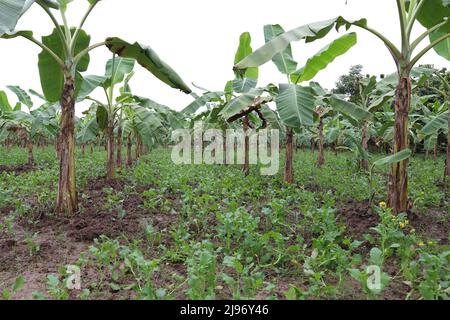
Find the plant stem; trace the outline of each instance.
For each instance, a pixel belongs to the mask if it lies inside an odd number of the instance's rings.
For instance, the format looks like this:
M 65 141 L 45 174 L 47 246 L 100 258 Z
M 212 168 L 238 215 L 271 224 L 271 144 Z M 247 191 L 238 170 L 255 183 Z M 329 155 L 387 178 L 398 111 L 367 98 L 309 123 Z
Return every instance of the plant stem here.
M 359 26 L 359 27 L 368 31 L 379 38 L 379 39 L 383 41 L 383 42 L 388 48 L 391 52 L 397 64 L 402 57 L 401 53 L 393 43 L 388 39 L 377 31 L 367 26 Z
M 440 43 L 450 37 L 450 33 L 446 33 L 448 34 L 445 34 L 441 37 L 436 40 L 429 45 L 416 55 L 409 64 L 410 69 L 425 55 L 428 51 L 432 49 Z
M 66 44 L 68 48 L 69 48 L 69 54 L 71 54 L 71 52 L 69 47 L 67 44 L 70 44 L 72 40 L 72 36 L 70 28 L 68 24 L 66 16 L 64 10 L 60 10 L 60 11 L 64 26 L 66 40 L 67 42 Z
M 75 56 L 74 61 L 75 66 L 82 58 L 85 55 L 91 51 L 99 47 L 106 45 L 106 42 L 102 42 L 91 46 L 83 50 Z
M 419 1 L 415 6 L 413 13 L 409 17 L 408 25 L 407 27 L 407 31 L 408 35 L 410 35 L 412 31 L 414 24 L 418 14 L 423 6 L 423 4 L 428 0 L 417 0 Z M 413 2 L 409 5 L 412 7 L 414 3 Z
M 98 100 L 95 99 L 90 97 L 86 97 L 85 100 L 89 100 L 98 104 L 99 105 L 104 106 L 103 103 Z
M 50 9 L 45 6 L 39 2 L 37 2 L 41 7 L 47 14 L 50 18 L 51 19 L 60 38 L 63 45 L 64 50 L 67 56 L 68 53 L 69 55 L 69 46 L 67 45 L 67 41 L 66 37 L 63 32 L 59 23 L 56 18 L 50 10 Z
M 403 56 L 406 56 L 409 50 L 409 40 L 407 32 L 407 21 L 405 5 L 404 0 L 397 0 L 397 4 L 398 12 L 400 20 L 401 33 L 402 43 L 402 50 Z
M 448 21 L 444 21 L 427 30 L 418 37 L 411 45 L 411 50 L 413 50 L 419 45 L 421 41 L 433 32 L 446 24 L 450 22 Z
M 42 43 L 33 37 L 29 37 L 22 35 L 20 36 L 25 37 L 23 38 L 27 39 L 34 43 L 40 47 L 46 52 L 54 58 L 54 59 L 63 70 L 65 66 L 65 65 L 62 59 L 59 58 L 52 50 Z
M 76 42 L 78 38 L 79 34 L 83 27 L 88 17 L 92 11 L 95 7 L 98 2 L 94 2 L 96 3 L 90 5 L 87 11 L 83 17 L 78 28 L 76 30 L 72 38 L 72 40 L 70 44 L 70 48 L 72 52 L 73 53 L 75 49 Z

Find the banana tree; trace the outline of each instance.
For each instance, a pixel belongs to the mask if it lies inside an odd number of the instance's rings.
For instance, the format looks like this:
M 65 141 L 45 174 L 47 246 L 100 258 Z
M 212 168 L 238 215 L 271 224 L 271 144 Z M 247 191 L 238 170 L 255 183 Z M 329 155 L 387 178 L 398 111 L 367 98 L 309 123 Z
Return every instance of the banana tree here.
M 123 109 L 126 105 L 134 102 L 131 96 L 124 88 L 128 88 L 128 83 L 132 75 L 135 62 L 134 59 L 116 57 L 114 54 L 113 58 L 108 61 L 106 65 L 105 76 L 97 76 L 93 75 L 85 77 L 81 89 L 79 100 L 84 99 L 93 101 L 96 113 L 96 117 L 98 128 L 104 132 L 106 138 L 107 154 L 106 176 L 108 180 L 114 179 L 115 173 L 115 161 L 114 157 L 115 153 L 114 133 L 116 128 L 120 129 L 118 133 L 118 140 L 117 149 L 119 156 L 122 146 L 122 128 L 121 124 L 122 120 Z M 89 96 L 97 87 L 101 87 L 104 93 L 106 102 L 102 102 Z M 115 91 L 116 85 L 121 83 L 125 81 L 124 86 L 117 95 Z
M 3 115 L 2 120 L 0 124 L 0 139 L 2 140 L 8 137 L 10 133 L 15 133 L 20 140 L 24 142 L 28 152 L 28 165 L 34 165 L 33 148 L 33 138 L 31 132 L 32 125 L 35 119 L 29 114 L 22 111 L 14 111 L 10 113 Z
M 252 67 L 241 72 L 241 70 L 235 70 L 235 80 L 233 80 L 231 87 L 228 91 L 237 93 L 244 97 L 251 91 L 256 91 L 255 87 L 257 86 L 259 72 L 259 68 Z M 248 176 L 250 172 L 249 145 L 249 138 L 248 134 L 251 126 L 248 114 L 242 115 L 242 125 L 244 132 L 245 139 L 244 144 L 244 162 L 243 171 L 246 176 Z M 234 63 L 238 62 L 253 52 L 251 45 L 251 37 L 249 32 L 245 32 L 240 35 L 239 45 L 235 57 Z M 230 101 L 220 113 L 224 118 L 231 115 L 230 109 L 234 110 L 234 101 Z M 226 119 L 229 124 L 240 118 L 239 117 L 235 119 Z
M 135 160 L 137 160 L 142 151 L 142 146 L 149 146 L 153 145 L 159 136 L 167 131 L 167 128 L 165 127 L 157 114 L 146 107 L 139 104 L 128 104 L 123 111 L 123 135 L 127 138 L 126 155 L 126 165 L 131 167 L 132 161 L 132 141 L 135 140 Z
M 448 76 L 443 76 L 437 71 L 435 71 L 435 74 L 441 83 L 441 87 L 433 87 L 431 88 L 434 92 L 443 98 L 444 102 L 441 106 L 435 104 L 435 114 L 428 119 L 429 120 L 425 126 L 422 131 L 426 135 L 435 134 L 440 131 L 444 132 L 447 131 L 447 145 L 446 152 L 445 177 L 446 178 L 450 176 L 450 110 L 450 86 L 447 80 Z
M 362 79 L 359 83 L 359 91 L 358 104 L 363 108 L 370 111 L 369 106 L 370 108 L 371 96 L 373 90 L 376 86 L 377 80 L 375 76 L 371 76 L 373 77 L 369 77 Z M 369 133 L 369 127 L 370 123 L 368 121 L 364 121 L 362 125 L 361 134 L 362 132 L 362 137 L 361 141 L 362 145 L 364 151 L 368 152 L 368 142 L 370 138 Z M 366 158 L 361 161 L 361 169 L 368 171 L 369 169 L 369 164 Z
M 450 22 L 448 18 L 450 14 L 450 2 L 446 0 L 396 0 L 400 22 L 401 40 L 401 48 L 399 48 L 385 36 L 368 26 L 366 18 L 355 21 L 350 21 L 340 17 L 333 19 L 302 26 L 280 35 L 272 40 L 236 65 L 236 68 L 241 69 L 258 66 L 268 61 L 285 50 L 292 41 L 298 41 L 304 39 L 308 42 L 325 36 L 334 26 L 338 29 L 344 26 L 348 29 L 352 26 L 361 28 L 371 33 L 383 42 L 388 49 L 393 58 L 397 68 L 398 78 L 395 101 L 395 136 L 394 153 L 398 153 L 409 147 L 408 122 L 408 116 L 411 98 L 411 70 L 427 52 L 433 49 L 444 58 L 450 59 Z M 389 203 L 395 213 L 406 212 L 408 201 L 408 176 L 407 171 L 408 159 L 393 164 L 389 192 Z M 411 41 L 412 30 L 417 20 L 427 29 L 416 39 Z M 430 38 L 430 43 L 414 55 L 416 51 L 426 38 Z
M 158 121 L 163 125 L 158 128 L 159 134 L 153 135 L 154 139 L 153 144 L 158 144 L 166 146 L 171 139 L 170 133 L 174 130 L 178 129 L 185 128 L 188 122 L 183 113 L 174 110 L 165 105 L 159 103 L 148 98 L 132 95 L 133 99 L 141 106 L 148 109 L 149 112 L 155 116 Z
M 235 70 L 247 70 L 258 66 L 272 60 L 280 72 L 286 75 L 289 83 L 279 85 L 276 101 L 278 114 L 281 120 L 286 127 L 286 158 L 284 174 L 284 180 L 289 183 L 294 183 L 293 161 L 294 131 L 304 126 L 311 126 L 313 122 L 313 113 L 315 97 L 311 88 L 299 86 L 299 83 L 313 79 L 318 72 L 324 69 L 339 56 L 345 53 L 356 44 L 356 33 L 350 33 L 332 42 L 308 60 L 304 67 L 297 69 L 297 64 L 293 58 L 290 43 L 295 37 L 306 39 L 310 42 L 324 37 L 332 27 L 336 21 L 330 20 L 323 22 L 304 26 L 294 31 L 283 40 L 283 35 L 287 35 L 280 25 L 266 25 L 264 29 L 266 44 L 262 47 L 235 64 Z
M 91 144 L 91 152 L 93 152 L 92 143 L 96 142 L 100 132 L 98 126 L 96 116 L 96 105 L 93 104 L 87 111 L 83 112 L 83 117 L 76 122 L 77 142 L 81 144 L 82 150 L 82 156 L 85 157 L 85 148 L 86 144 Z
M 251 127 L 250 112 L 257 111 L 262 103 L 259 104 L 247 113 L 241 114 L 240 112 L 254 102 L 258 95 L 265 90 L 257 87 L 259 71 L 258 68 L 249 68 L 242 72 L 239 70 L 235 70 L 235 79 L 226 83 L 224 91 L 207 91 L 201 96 L 197 97 L 194 101 L 180 112 L 186 116 L 191 116 L 193 121 L 201 121 L 216 128 L 219 127 L 224 131 L 232 124 L 236 124 L 238 120 L 242 118 L 242 127 L 244 131 L 245 138 L 244 145 L 245 150 L 243 170 L 245 175 L 248 175 L 250 171 L 249 156 L 249 139 L 248 134 Z M 249 32 L 245 32 L 240 35 L 238 48 L 235 55 L 234 64 L 247 56 L 252 53 L 251 40 L 251 36 Z M 201 108 L 207 106 L 207 110 L 197 115 L 194 114 Z
M 187 93 L 192 92 L 189 88 L 173 70 L 159 58 L 157 54 L 149 47 L 145 47 L 137 43 L 131 44 L 118 38 L 108 38 L 104 41 L 90 46 L 90 38 L 83 29 L 85 22 L 100 0 L 88 0 L 89 6 L 78 27 L 71 28 L 66 17 L 67 6 L 72 0 L 0 0 L 0 37 L 6 39 L 21 37 L 27 39 L 40 47 L 43 51 L 39 56 L 39 67 L 41 82 L 46 99 L 53 102 L 60 100 L 62 110 L 61 116 L 59 144 L 60 166 L 60 172 L 56 205 L 56 211 L 72 214 L 78 210 L 78 198 L 76 189 L 75 164 L 74 152 L 75 147 L 74 119 L 76 98 L 79 92 L 82 81 L 81 72 L 86 71 L 89 63 L 89 53 L 94 49 L 106 46 L 111 51 L 122 57 L 131 57 L 162 81 Z M 51 35 L 43 37 L 41 42 L 35 38 L 32 31 L 15 31 L 14 29 L 18 21 L 29 8 L 35 4 L 39 5 L 49 17 L 55 28 Z M 60 12 L 62 22 L 58 21 L 54 14 L 55 10 Z
M 433 148 L 435 151 L 435 160 L 436 158 L 438 145 L 438 139 L 440 134 L 446 134 L 448 138 L 449 123 L 449 100 L 447 100 L 441 104 L 438 100 L 432 105 L 431 109 L 425 109 L 428 111 L 420 118 L 425 124 L 421 132 L 425 137 L 425 146 L 427 150 Z M 449 177 L 448 170 L 448 153 L 447 154 L 445 170 L 445 177 Z M 447 140 L 447 152 L 450 145 Z
M 316 97 L 315 104 L 315 116 L 319 124 L 318 127 L 319 153 L 317 164 L 320 168 L 325 163 L 324 152 L 324 123 L 325 117 L 333 113 L 337 113 L 342 115 L 349 121 L 355 125 L 369 121 L 372 119 L 372 115 L 365 109 L 358 105 L 346 100 L 343 96 L 331 93 L 324 89 L 316 82 L 311 82 L 310 86 Z
M 32 111 L 33 106 L 33 102 L 28 94 L 18 86 L 8 86 L 9 89 L 15 93 L 19 100 L 16 104 L 14 108 L 12 108 L 4 91 L 0 91 L 0 95 L 2 96 L 0 104 L 2 112 L 0 114 L 0 140 L 5 140 L 14 132 L 22 142 L 23 141 L 28 151 L 28 165 L 34 164 L 33 147 L 33 141 L 37 141 L 41 137 L 46 138 L 53 135 L 57 130 L 57 126 L 54 120 L 59 109 L 54 105 L 49 106 L 46 104 Z M 28 108 L 28 112 L 21 111 L 24 105 Z

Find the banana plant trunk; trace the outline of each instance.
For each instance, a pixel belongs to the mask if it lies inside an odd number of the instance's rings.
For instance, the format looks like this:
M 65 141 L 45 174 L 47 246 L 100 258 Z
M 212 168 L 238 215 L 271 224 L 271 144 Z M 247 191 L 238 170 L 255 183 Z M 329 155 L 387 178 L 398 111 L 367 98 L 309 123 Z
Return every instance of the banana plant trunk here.
M 94 150 L 93 143 L 90 143 L 90 152 L 92 156 L 94 154 Z
M 248 176 L 250 172 L 249 157 L 249 138 L 247 134 L 248 133 L 249 125 L 249 120 L 247 116 L 245 116 L 243 122 L 243 127 L 245 139 L 244 144 L 245 142 L 245 159 L 244 163 L 243 170 L 245 176 Z
M 411 101 L 412 87 L 410 76 L 401 76 L 399 82 L 396 92 L 395 103 L 394 101 L 395 113 L 394 142 L 394 154 L 400 152 L 405 149 L 409 148 L 409 114 Z M 409 161 L 407 159 L 393 164 L 391 174 L 389 186 L 389 192 L 388 201 L 395 214 L 398 214 L 404 212 L 406 213 L 408 208 L 408 167 Z
M 369 122 L 365 121 L 362 128 L 362 147 L 365 152 L 369 151 L 368 150 L 368 139 L 367 135 L 368 127 L 368 123 Z M 361 160 L 361 168 L 365 171 L 369 171 L 369 164 L 367 159 L 365 158 Z
M 55 150 L 57 158 L 60 159 L 60 135 L 61 134 L 57 133 L 55 139 L 54 144 L 55 142 Z
M 60 171 L 58 185 L 58 192 L 56 204 L 56 211 L 59 213 L 73 214 L 78 211 L 78 197 L 76 189 L 75 166 L 75 140 L 74 133 L 75 95 L 75 77 L 72 72 L 66 71 L 63 91 L 61 101 L 62 112 L 61 113 L 60 132 L 58 140 L 59 141 L 58 145 L 60 162 Z
M 135 149 L 135 154 L 134 154 L 136 162 L 139 158 L 140 152 L 140 137 L 138 136 L 136 140 Z
M 448 131 L 447 144 L 446 159 L 445 170 L 445 174 L 446 180 L 449 176 L 450 178 L 450 102 L 447 104 L 449 105 L 448 124 Z
M 284 177 L 284 181 L 291 184 L 294 183 L 293 161 L 293 147 L 294 133 L 292 128 L 287 128 L 286 135 L 286 153 L 285 166 Z
M 318 167 L 322 167 L 325 163 L 324 152 L 324 135 L 323 130 L 324 132 L 324 126 L 323 119 L 324 118 L 320 117 L 319 128 L 319 152 L 317 165 Z
M 438 138 L 434 147 L 433 154 L 433 159 L 436 163 L 438 156 Z
M 107 129 L 107 138 L 106 136 L 107 142 L 107 180 L 111 180 L 114 179 L 115 174 L 115 170 L 114 149 L 114 129 L 112 121 L 110 119 Z
M 146 154 L 146 150 L 145 146 L 142 141 L 143 140 L 139 139 L 139 155 L 142 156 Z
M 117 166 L 120 170 L 122 167 L 122 149 L 123 139 L 122 128 L 119 124 L 117 138 Z
M 85 143 L 82 143 L 81 147 L 82 151 L 82 157 L 85 158 L 86 153 L 85 148 L 86 150 L 85 146 L 86 147 Z
M 445 178 L 450 177 L 450 104 L 449 102 L 448 122 L 448 126 L 447 143 L 447 156 L 445 162 Z
M 126 165 L 129 167 L 131 167 L 132 163 L 132 141 L 131 134 L 129 134 L 127 138 L 127 150 L 126 161 Z

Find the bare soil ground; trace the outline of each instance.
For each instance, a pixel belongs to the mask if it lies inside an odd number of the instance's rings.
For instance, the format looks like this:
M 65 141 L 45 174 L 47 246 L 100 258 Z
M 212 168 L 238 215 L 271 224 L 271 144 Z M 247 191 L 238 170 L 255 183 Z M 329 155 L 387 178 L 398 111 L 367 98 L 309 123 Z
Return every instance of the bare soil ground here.
M 120 219 L 117 212 L 103 209 L 107 196 L 104 191 L 105 187 L 120 191 L 124 190 L 126 182 L 118 180 L 108 182 L 103 179 L 89 181 L 86 188 L 81 192 L 82 212 L 74 216 L 63 216 L 50 214 L 46 212 L 34 212 L 33 216 L 17 218 L 12 234 L 5 231 L 0 232 L 0 289 L 11 286 L 18 275 L 23 275 L 26 281 L 25 287 L 13 298 L 20 299 L 31 298 L 33 291 L 45 292 L 45 282 L 48 274 L 57 274 L 60 266 L 76 263 L 81 253 L 86 251 L 93 244 L 95 239 L 103 235 L 113 239 L 119 238 L 140 239 L 144 237 L 144 226 L 150 221 L 157 230 L 168 229 L 177 223 L 180 216 L 168 213 L 152 212 L 142 207 L 144 200 L 142 194 L 149 187 L 137 187 L 135 192 L 124 196 L 123 208 L 127 213 L 125 217 Z M 375 213 L 370 212 L 368 203 L 351 200 L 339 205 L 338 217 L 347 226 L 347 235 L 362 241 L 364 234 L 368 233 L 369 228 L 377 225 L 379 220 Z M 417 231 L 430 238 L 439 240 L 442 244 L 448 244 L 449 222 L 446 218 L 445 208 L 436 208 L 424 214 L 411 214 L 411 223 Z M 181 263 L 169 262 L 155 281 L 156 286 L 165 287 L 173 280 L 169 275 L 173 273 L 186 275 L 186 267 Z M 280 298 L 284 298 L 284 293 L 292 284 L 305 288 L 309 285 L 296 276 L 276 277 L 277 281 L 275 292 Z M 408 286 L 400 281 L 391 285 L 384 296 L 388 299 L 403 299 L 408 291 Z M 356 281 L 350 278 L 345 281 L 346 298 L 351 299 L 360 297 L 361 292 Z M 120 299 L 133 298 L 128 292 L 108 290 L 92 298 L 103 299 Z M 86 268 L 83 272 L 83 281 L 90 283 L 97 281 L 96 269 Z M 0 222 L 15 210 L 11 207 L 0 208 Z M 393 276 L 398 268 L 394 260 L 388 263 L 388 270 Z M 20 166 L 14 168 L 14 172 L 26 172 L 34 167 Z M 29 240 L 34 234 L 33 244 L 40 246 L 35 253 Z M 173 206 L 178 206 L 176 197 L 167 196 Z M 362 254 L 367 254 L 369 246 L 360 248 Z M 170 239 L 162 239 L 165 245 L 170 246 Z M 175 298 L 183 298 L 183 294 L 175 294 Z M 72 292 L 73 296 L 76 297 L 77 292 Z M 210 225 L 214 225 L 215 221 L 211 221 Z M 6 168 L 0 167 L 0 172 Z

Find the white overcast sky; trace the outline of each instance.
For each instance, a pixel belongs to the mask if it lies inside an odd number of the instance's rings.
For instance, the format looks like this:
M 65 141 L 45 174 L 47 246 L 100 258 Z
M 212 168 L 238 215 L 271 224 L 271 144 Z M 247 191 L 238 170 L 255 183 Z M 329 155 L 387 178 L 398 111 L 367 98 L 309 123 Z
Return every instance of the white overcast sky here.
M 211 90 L 223 90 L 225 83 L 233 78 L 232 66 L 240 34 L 248 30 L 252 36 L 252 45 L 254 49 L 264 44 L 263 25 L 268 24 L 280 24 L 287 30 L 308 23 L 332 18 L 341 15 L 349 19 L 367 18 L 369 25 L 386 35 L 398 45 L 400 37 L 395 0 L 348 0 L 347 6 L 345 0 L 193 0 L 168 0 L 160 1 L 138 0 L 103 0 L 96 8 L 84 28 L 92 37 L 92 42 L 100 42 L 108 36 L 118 36 L 130 42 L 138 41 L 152 47 L 160 57 L 175 69 L 188 85 L 193 83 Z M 364 65 L 364 73 L 377 74 L 394 72 L 394 64 L 387 50 L 380 41 L 363 30 L 354 28 L 358 35 L 358 44 L 345 55 L 340 57 L 325 70 L 318 74 L 314 80 L 320 82 L 324 87 L 332 88 L 339 75 L 346 73 L 351 65 L 360 64 Z M 23 88 L 41 91 L 36 58 L 41 49 L 24 39 L 0 40 L 0 90 L 4 90 L 7 85 L 19 85 Z M 194 99 L 163 84 L 139 66 L 131 85 L 135 94 L 149 97 L 176 110 L 181 110 Z M 52 25 L 42 9 L 36 5 L 22 17 L 16 29 L 32 29 L 38 37 L 51 33 Z M 339 36 L 335 31 L 324 39 L 306 45 L 302 42 L 293 44 L 294 57 L 301 67 L 311 55 Z M 104 47 L 91 53 L 91 63 L 87 74 L 104 74 L 104 64 L 112 56 Z M 260 68 L 260 84 L 286 82 L 285 77 L 279 73 L 271 61 Z M 87 5 L 87 0 L 74 0 L 69 7 L 69 22 L 76 26 Z M 433 64 L 437 67 L 449 67 L 449 62 L 430 51 L 421 62 Z M 77 105 L 77 116 L 84 109 L 85 105 Z M 414 34 L 419 34 L 424 30 L 417 24 Z M 103 99 L 102 92 L 98 91 L 93 96 Z M 8 93 L 11 100 L 15 101 L 14 94 Z

